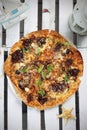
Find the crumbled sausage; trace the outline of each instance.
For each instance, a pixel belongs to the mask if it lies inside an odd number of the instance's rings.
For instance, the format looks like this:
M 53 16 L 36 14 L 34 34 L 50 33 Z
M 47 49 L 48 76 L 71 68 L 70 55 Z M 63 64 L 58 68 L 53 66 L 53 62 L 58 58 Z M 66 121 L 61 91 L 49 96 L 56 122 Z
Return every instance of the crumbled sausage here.
M 46 38 L 45 37 L 41 37 L 37 39 L 37 42 L 39 46 L 41 46 L 46 43 Z
M 66 87 L 65 82 L 60 83 L 54 82 L 52 85 L 52 90 L 55 92 L 62 92 L 65 88 Z
M 41 96 L 43 95 L 38 94 L 38 100 L 42 106 L 46 101 L 47 103 L 48 98 L 46 97 Z
M 68 74 L 71 76 L 77 77 L 76 76 L 78 75 L 79 71 L 80 70 L 75 68 L 73 69 L 68 70 Z
M 19 62 L 23 57 L 23 55 L 22 51 L 18 49 L 19 50 L 17 50 L 11 54 L 12 57 L 11 60 L 14 64 L 15 63 Z
M 33 99 L 33 95 L 32 94 L 28 94 L 27 97 L 27 101 L 28 103 L 32 101 Z
M 61 43 L 56 43 L 56 45 L 54 49 L 54 51 L 56 51 L 61 50 L 59 49 L 63 46 L 62 45 Z
M 68 66 L 72 65 L 73 61 L 72 59 L 68 59 L 65 61 L 65 65 Z
M 24 42 L 22 44 L 25 49 L 28 49 L 32 42 L 32 40 L 30 39 L 26 39 L 22 41 Z

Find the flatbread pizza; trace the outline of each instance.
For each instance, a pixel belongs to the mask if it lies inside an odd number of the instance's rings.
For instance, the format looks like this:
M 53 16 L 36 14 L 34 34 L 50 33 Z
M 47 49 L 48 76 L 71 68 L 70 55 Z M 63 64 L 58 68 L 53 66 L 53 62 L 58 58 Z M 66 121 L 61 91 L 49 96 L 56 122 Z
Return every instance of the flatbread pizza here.
M 47 29 L 45 30 L 41 30 L 32 32 L 23 37 L 17 42 L 13 45 L 7 58 L 4 65 L 4 70 L 6 74 L 14 85 L 15 89 L 19 96 L 22 100 L 27 106 L 34 107 L 40 110 L 43 110 L 47 108 L 50 108 L 63 103 L 70 97 L 78 90 L 80 82 L 81 82 L 80 78 L 83 74 L 83 60 L 81 54 L 73 45 L 57 32 L 53 30 L 49 30 Z

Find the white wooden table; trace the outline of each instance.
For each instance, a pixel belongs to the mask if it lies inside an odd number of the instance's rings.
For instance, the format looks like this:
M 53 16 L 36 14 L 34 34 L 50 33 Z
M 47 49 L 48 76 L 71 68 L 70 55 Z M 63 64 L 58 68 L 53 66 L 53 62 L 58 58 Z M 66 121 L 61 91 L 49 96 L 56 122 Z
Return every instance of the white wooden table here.
M 0 58 L 0 130 L 87 130 L 87 78 L 87 36 L 80 36 L 72 32 L 71 31 L 68 25 L 68 19 L 73 10 L 73 8 L 76 2 L 75 0 L 29 0 L 30 8 L 27 12 L 27 18 L 23 21 L 14 25 L 14 26 L 5 30 L 2 27 L 0 30 L 0 53 L 1 51 Z M 6 58 L 9 50 L 12 45 L 22 36 L 32 31 L 34 31 L 40 29 L 48 29 L 46 28 L 55 30 L 62 34 L 63 36 L 75 44 L 82 54 L 84 61 L 84 74 L 82 80 L 82 82 L 78 91 L 66 102 L 62 105 L 63 106 L 69 110 L 72 106 L 74 109 L 72 114 L 76 115 L 76 120 L 70 120 L 67 125 L 63 119 L 58 119 L 57 116 L 61 111 L 61 106 L 53 107 L 55 108 L 44 110 L 46 111 L 39 111 L 35 109 L 25 106 L 23 102 L 18 98 L 16 96 L 11 89 L 9 85 L 6 77 L 3 71 L 3 65 Z M 48 12 L 44 12 L 47 10 L 48 8 Z M 6 45 L 3 48 L 2 45 Z

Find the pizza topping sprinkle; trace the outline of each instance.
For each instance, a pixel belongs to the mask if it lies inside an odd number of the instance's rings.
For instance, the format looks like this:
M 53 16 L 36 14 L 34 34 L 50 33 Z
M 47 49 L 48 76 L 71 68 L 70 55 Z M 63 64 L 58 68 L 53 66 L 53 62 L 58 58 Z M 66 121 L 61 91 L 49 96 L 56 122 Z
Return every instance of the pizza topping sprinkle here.
M 72 65 L 73 61 L 72 59 L 68 59 L 65 61 L 65 65 L 68 66 Z
M 55 92 L 61 92 L 65 89 L 66 85 L 64 81 L 62 83 L 54 82 L 52 85 L 52 90 Z
M 67 83 L 70 79 L 70 77 L 67 73 L 64 78 L 64 81 Z
M 46 93 L 44 89 L 40 89 L 38 92 L 38 94 L 43 95 L 41 96 L 45 96 Z
M 37 40 L 38 46 L 41 47 L 42 47 L 42 44 L 43 46 L 46 42 L 46 38 L 44 37 L 39 37 Z
M 17 63 L 18 62 L 23 58 L 23 54 L 21 50 L 17 50 L 11 54 L 12 58 L 11 59 L 12 63 Z
M 29 49 L 28 48 L 30 45 L 32 41 L 31 39 L 27 39 L 23 40 L 22 46 L 23 45 L 25 49 Z
M 38 94 L 38 100 L 42 106 L 46 101 L 47 103 L 48 98 L 44 96 L 43 96 L 40 94 Z
M 40 86 L 42 85 L 42 80 L 40 78 L 37 82 L 37 85 Z
M 19 72 L 21 71 L 17 70 L 16 69 L 15 74 L 19 75 L 21 73 Z
M 66 49 L 66 54 L 71 54 L 69 53 L 73 54 L 73 53 L 70 49 Z
M 32 94 L 28 94 L 27 97 L 27 102 L 31 102 L 33 99 L 33 95 Z
M 78 75 L 79 71 L 80 70 L 75 68 L 73 69 L 68 70 L 68 74 L 71 76 L 77 77 L 76 76 Z
M 63 45 L 60 43 L 56 43 L 56 45 L 54 49 L 54 51 L 59 51 L 60 49 Z

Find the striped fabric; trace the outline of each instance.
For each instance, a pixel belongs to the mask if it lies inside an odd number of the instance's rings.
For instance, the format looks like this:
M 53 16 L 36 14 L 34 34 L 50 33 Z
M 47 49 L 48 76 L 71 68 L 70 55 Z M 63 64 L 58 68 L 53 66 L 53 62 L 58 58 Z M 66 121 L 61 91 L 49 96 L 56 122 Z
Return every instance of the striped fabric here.
M 83 37 L 71 32 L 71 31 L 68 25 L 68 19 L 73 10 L 73 8 L 77 1 L 75 0 L 29 0 L 30 8 L 26 13 L 27 13 L 27 18 L 19 23 L 16 24 L 10 28 L 9 27 L 6 31 L 3 27 L 1 28 L 0 29 L 0 53 L 1 51 L 0 58 L 0 130 L 86 130 L 87 128 L 87 122 L 86 124 L 87 118 L 87 106 L 86 102 L 87 96 L 87 66 L 87 36 L 83 36 Z M 9 84 L 6 76 L 3 71 L 3 65 L 8 55 L 11 46 L 21 37 L 32 31 L 43 29 L 47 29 L 46 28 L 55 30 L 62 34 L 62 35 L 75 44 L 82 54 L 84 61 L 84 74 L 82 80 L 82 82 L 78 91 L 66 102 L 63 105 L 57 106 L 51 109 L 47 109 L 43 111 L 40 111 L 26 106 L 15 94 L 11 88 Z M 57 115 L 62 113 L 62 111 L 61 107 L 65 107 L 65 108 L 69 109 L 73 107 L 74 108 L 72 113 L 76 116 L 76 120 L 70 120 L 67 125 L 64 120 L 65 119 L 59 119 L 58 120 Z

